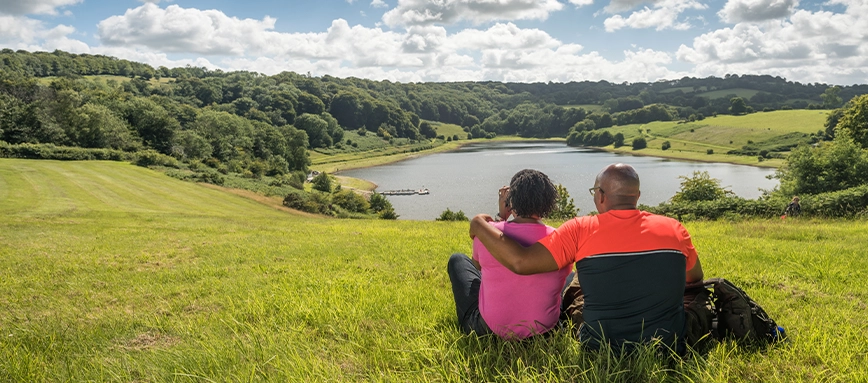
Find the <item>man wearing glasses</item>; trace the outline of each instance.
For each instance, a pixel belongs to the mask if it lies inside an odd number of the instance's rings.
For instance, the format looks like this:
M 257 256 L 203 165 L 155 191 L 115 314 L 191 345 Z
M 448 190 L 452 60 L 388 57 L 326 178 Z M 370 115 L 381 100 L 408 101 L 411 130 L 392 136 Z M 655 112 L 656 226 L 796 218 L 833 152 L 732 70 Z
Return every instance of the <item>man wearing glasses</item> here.
M 517 274 L 526 275 L 553 271 L 575 262 L 577 275 L 584 295 L 583 323 L 578 337 L 588 348 L 596 349 L 606 342 L 616 350 L 630 349 L 637 344 L 657 341 L 679 352 L 683 351 L 684 316 L 683 299 L 685 283 L 702 280 L 703 272 L 695 249 L 685 228 L 677 220 L 638 210 L 637 205 L 640 194 L 638 173 L 630 166 L 625 164 L 612 164 L 603 169 L 596 177 L 594 187 L 589 188 L 599 215 L 574 218 L 540 241 L 526 248 L 505 236 L 488 222 L 492 217 L 480 213 L 470 221 L 470 237 L 480 239 L 496 260 Z

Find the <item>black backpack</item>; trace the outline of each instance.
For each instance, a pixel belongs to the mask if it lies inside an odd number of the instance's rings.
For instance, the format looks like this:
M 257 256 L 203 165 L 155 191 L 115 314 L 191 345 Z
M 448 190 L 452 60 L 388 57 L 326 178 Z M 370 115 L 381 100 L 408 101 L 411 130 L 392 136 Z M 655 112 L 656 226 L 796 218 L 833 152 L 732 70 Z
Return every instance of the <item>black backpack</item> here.
M 697 283 L 688 285 L 685 292 L 685 335 L 687 343 L 692 346 L 696 346 L 706 339 L 713 338 L 720 340 L 730 338 L 750 344 L 769 343 L 782 340 L 785 336 L 783 331 L 761 306 L 749 297 L 744 291 L 727 280 L 722 278 L 713 278 Z M 711 287 L 711 292 L 706 287 Z

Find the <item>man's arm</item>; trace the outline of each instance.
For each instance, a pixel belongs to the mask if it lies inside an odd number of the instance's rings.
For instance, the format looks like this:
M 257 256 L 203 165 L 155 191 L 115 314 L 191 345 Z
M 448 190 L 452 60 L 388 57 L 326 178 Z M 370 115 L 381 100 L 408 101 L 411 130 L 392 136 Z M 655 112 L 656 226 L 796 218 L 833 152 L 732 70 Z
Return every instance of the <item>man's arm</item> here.
M 553 271 L 558 270 L 558 266 L 552 255 L 547 248 L 538 242 L 526 248 L 515 241 L 503 235 L 501 231 L 489 224 L 491 217 L 484 214 L 479 214 L 472 219 L 470 225 L 470 238 L 478 238 L 492 255 L 496 259 L 504 266 L 516 274 L 527 275 Z
M 704 280 L 704 273 L 701 266 L 699 258 L 697 257 L 694 267 L 687 271 L 686 276 L 686 282 L 689 283 Z

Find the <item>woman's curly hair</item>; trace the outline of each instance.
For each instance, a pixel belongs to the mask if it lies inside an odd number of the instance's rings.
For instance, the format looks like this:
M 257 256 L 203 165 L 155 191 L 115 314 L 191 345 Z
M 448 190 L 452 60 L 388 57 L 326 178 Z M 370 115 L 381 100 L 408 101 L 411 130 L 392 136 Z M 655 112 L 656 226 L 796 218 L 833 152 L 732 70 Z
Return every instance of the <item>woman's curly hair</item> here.
M 508 203 L 516 216 L 526 217 L 530 217 L 535 215 L 541 218 L 546 217 L 552 212 L 556 204 L 557 196 L 557 190 L 547 175 L 539 171 L 531 169 L 525 169 L 516 173 L 511 179 Z

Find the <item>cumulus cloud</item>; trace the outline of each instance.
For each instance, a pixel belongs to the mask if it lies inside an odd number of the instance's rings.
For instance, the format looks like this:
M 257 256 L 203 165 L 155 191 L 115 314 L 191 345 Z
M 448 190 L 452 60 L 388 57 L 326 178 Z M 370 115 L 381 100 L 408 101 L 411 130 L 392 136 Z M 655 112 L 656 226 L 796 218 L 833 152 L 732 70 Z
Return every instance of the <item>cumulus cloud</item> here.
M 83 0 L 0 0 L 0 13 L 11 15 L 42 14 L 49 14 L 54 15 L 58 13 L 56 9 L 66 6 L 79 3 Z
M 501 20 L 545 20 L 551 12 L 558 11 L 563 8 L 563 4 L 556 0 L 443 0 L 439 1 L 413 0 L 399 0 L 397 6 L 384 14 L 382 19 L 385 24 L 391 27 L 402 26 L 407 27 L 417 25 L 448 25 L 463 21 L 470 21 L 477 24 Z
M 67 37 L 75 32 L 75 28 L 65 25 L 58 25 L 52 28 L 46 28 L 43 22 L 22 16 L 16 16 L 0 15 L 0 46 L 33 51 L 37 50 L 50 51 L 58 49 L 75 53 L 88 53 L 89 48 L 84 42 Z
M 370 4 L 371 7 L 379 8 L 383 8 L 388 7 L 388 3 L 387 5 L 383 0 L 372 0 Z
M 786 22 L 772 21 L 760 23 L 739 23 L 732 27 L 713 31 L 696 37 L 691 46 L 681 45 L 676 55 L 678 60 L 696 65 L 696 71 L 701 74 L 742 73 L 762 73 L 812 81 L 850 81 L 864 83 L 868 75 L 868 22 L 864 15 L 868 7 L 865 2 L 845 0 L 835 2 L 846 7 L 845 13 L 834 13 L 826 11 L 811 12 L 804 10 L 796 11 Z
M 606 19 L 604 23 L 606 32 L 613 32 L 626 27 L 635 29 L 654 28 L 658 31 L 668 29 L 681 30 L 690 29 L 690 24 L 686 22 L 678 22 L 678 19 L 683 12 L 690 9 L 701 10 L 708 7 L 694 0 L 664 0 L 655 4 L 653 9 L 646 7 L 639 11 L 634 12 L 626 18 L 620 15 L 615 15 Z
M 603 9 L 607 12 L 612 14 L 617 13 L 628 11 L 638 7 L 644 4 L 655 4 L 660 2 L 664 0 L 611 0 L 609 4 Z
M 267 37 L 267 31 L 272 30 L 276 20 L 267 16 L 262 20 L 232 18 L 217 10 L 184 9 L 175 4 L 163 9 L 151 3 L 147 3 L 137 8 L 127 10 L 124 15 L 109 17 L 98 24 L 99 37 L 104 44 L 111 46 L 142 46 L 169 52 L 190 52 L 211 55 L 238 55 L 243 54 L 247 46 L 265 43 L 261 39 Z
M 580 7 L 593 4 L 593 0 L 569 0 L 569 3 L 574 5 L 578 7 Z
M 768 20 L 785 18 L 791 15 L 799 4 L 799 0 L 729 0 L 722 9 L 718 12 L 718 16 L 724 21 L 729 23 L 750 22 L 755 22 Z

